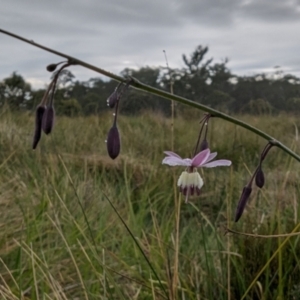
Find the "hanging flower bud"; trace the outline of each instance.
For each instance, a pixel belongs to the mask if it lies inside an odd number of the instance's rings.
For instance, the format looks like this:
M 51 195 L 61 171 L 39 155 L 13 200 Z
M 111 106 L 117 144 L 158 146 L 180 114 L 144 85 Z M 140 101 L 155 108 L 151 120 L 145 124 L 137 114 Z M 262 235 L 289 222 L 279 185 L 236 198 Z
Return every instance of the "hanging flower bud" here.
M 236 210 L 235 218 L 235 222 L 237 222 L 240 218 L 241 217 L 247 202 L 249 198 L 252 191 L 252 190 L 251 186 L 248 185 L 244 187 Z
M 63 63 L 66 63 L 66 61 L 61 61 L 61 62 L 54 64 L 55 63 L 51 64 L 50 64 L 46 67 L 47 71 L 52 72 L 56 70 L 57 66 Z M 66 66 L 73 64 L 76 64 L 73 62 L 69 61 L 67 65 Z
M 40 105 L 36 107 L 35 125 L 35 129 L 33 141 L 32 148 L 35 149 L 36 149 L 38 143 L 41 137 L 42 128 L 42 124 L 43 116 L 45 112 L 45 106 Z
M 119 94 L 116 89 L 109 97 L 107 100 L 107 103 L 110 108 L 114 108 L 116 104 L 119 100 Z
M 47 134 L 51 133 L 52 130 L 54 125 L 55 115 L 55 111 L 53 106 L 51 105 L 52 106 L 47 106 L 45 112 L 43 116 L 42 123 L 42 130 Z
M 200 151 L 202 151 L 208 149 L 209 147 L 208 143 L 206 139 L 205 139 L 201 142 L 200 147 Z
M 260 188 L 262 188 L 264 185 L 265 181 L 264 174 L 261 168 L 261 166 L 259 166 L 257 172 L 256 171 L 255 181 L 256 185 Z
M 119 155 L 120 151 L 120 138 L 118 129 L 116 125 L 114 124 L 111 128 L 108 134 L 107 141 L 107 149 L 109 156 L 113 159 L 114 159 Z
M 46 67 L 47 71 L 51 72 L 55 71 L 55 70 L 57 66 L 57 64 L 50 64 Z

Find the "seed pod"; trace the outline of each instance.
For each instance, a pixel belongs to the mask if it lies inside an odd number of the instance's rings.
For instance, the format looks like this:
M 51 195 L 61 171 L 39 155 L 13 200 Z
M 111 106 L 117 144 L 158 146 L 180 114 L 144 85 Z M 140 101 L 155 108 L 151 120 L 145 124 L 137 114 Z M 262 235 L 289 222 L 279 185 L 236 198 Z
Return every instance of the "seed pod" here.
M 119 99 L 119 93 L 115 90 L 109 97 L 107 100 L 107 103 L 110 108 L 114 108 Z
M 44 132 L 44 133 L 48 135 L 52 130 L 54 125 L 55 115 L 55 111 L 53 106 L 47 106 L 45 112 L 43 116 L 42 123 L 42 129 Z
M 255 182 L 258 187 L 261 188 L 264 186 L 265 181 L 264 174 L 261 168 L 261 166 L 259 166 L 258 170 L 255 177 Z
M 45 106 L 38 105 L 36 109 L 35 124 L 35 130 L 33 140 L 32 148 L 35 149 L 36 149 L 38 143 L 41 137 L 42 128 L 42 124 L 43 116 L 45 112 Z
M 113 159 L 114 159 L 119 155 L 120 151 L 120 138 L 118 129 L 116 125 L 113 125 L 110 130 L 108 134 L 107 141 L 107 149 L 109 156 Z
M 57 66 L 57 64 L 50 64 L 46 67 L 47 71 L 51 72 L 55 71 L 55 70 Z
M 252 188 L 248 185 L 243 188 L 242 194 L 239 201 L 236 211 L 235 218 L 235 222 L 237 222 L 240 218 L 241 217 L 247 202 L 249 198 L 252 191 Z
M 208 143 L 206 139 L 205 139 L 201 142 L 200 147 L 200 151 L 202 151 L 208 149 L 209 147 Z

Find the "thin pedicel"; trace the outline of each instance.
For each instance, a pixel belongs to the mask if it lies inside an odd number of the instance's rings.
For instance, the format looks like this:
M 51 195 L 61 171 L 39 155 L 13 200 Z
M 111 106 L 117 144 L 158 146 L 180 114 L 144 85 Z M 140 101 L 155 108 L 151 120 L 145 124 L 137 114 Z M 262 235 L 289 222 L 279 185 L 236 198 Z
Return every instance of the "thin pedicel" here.
M 117 125 L 117 120 L 119 105 L 120 100 L 125 91 L 127 90 L 132 80 L 129 80 L 124 87 L 122 83 L 121 83 L 117 86 L 115 90 L 110 96 L 107 101 L 109 107 L 111 108 L 115 108 L 113 124 L 108 133 L 107 140 L 106 139 L 107 147 L 107 151 L 109 156 L 113 159 L 117 158 L 120 152 L 121 147 L 121 143 L 119 131 Z
M 107 140 L 107 149 L 109 156 L 113 159 L 117 158 L 120 152 L 121 144 L 119 132 L 117 126 L 117 117 L 118 113 L 119 99 L 116 103 L 114 117 L 113 125 L 112 126 L 108 133 Z
M 49 85 L 40 103 L 36 109 L 35 128 L 32 147 L 35 150 L 41 138 L 42 130 L 46 134 L 51 133 L 54 125 L 55 116 L 54 103 L 54 97 L 57 81 L 61 71 L 73 63 L 69 62 L 63 61 L 56 64 L 51 64 L 47 66 L 47 71 L 51 72 L 55 71 L 56 67 L 61 64 L 64 63 L 64 64 L 56 73 L 53 79 Z
M 195 155 L 200 151 L 202 151 L 210 147 L 207 141 L 208 125 L 209 119 L 214 116 L 208 113 L 205 113 L 203 118 L 201 119 L 199 123 L 201 124 L 202 123 L 201 127 L 196 144 L 194 152 L 194 156 Z M 205 125 L 205 132 L 203 140 L 200 142 L 204 127 Z
M 255 178 L 255 183 L 259 188 L 263 187 L 265 183 L 265 179 L 264 174 L 262 170 L 262 163 L 266 157 L 270 149 L 274 146 L 273 142 L 269 142 L 265 147 L 262 152 L 260 156 L 260 159 L 259 164 L 252 176 L 248 184 L 244 187 L 240 198 L 238 204 L 235 215 L 235 222 L 239 222 L 238 221 L 241 217 L 252 192 L 252 185 Z

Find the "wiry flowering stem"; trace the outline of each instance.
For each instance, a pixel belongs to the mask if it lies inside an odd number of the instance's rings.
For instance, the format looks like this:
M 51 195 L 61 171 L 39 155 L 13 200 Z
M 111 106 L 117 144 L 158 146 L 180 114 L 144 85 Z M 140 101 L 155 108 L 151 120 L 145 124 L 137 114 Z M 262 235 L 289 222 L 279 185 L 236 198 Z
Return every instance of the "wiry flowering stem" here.
M 120 152 L 120 148 L 121 146 L 120 141 L 120 137 L 119 132 L 117 126 L 117 118 L 119 101 L 117 101 L 115 106 L 115 110 L 113 124 L 109 131 L 106 143 L 107 143 L 107 149 L 109 156 L 113 159 L 117 158 Z
M 262 170 L 262 163 L 269 151 L 273 146 L 273 144 L 269 142 L 265 147 L 262 152 L 260 158 L 259 165 L 258 165 L 249 182 L 243 189 L 236 211 L 235 218 L 235 223 L 239 220 L 242 215 L 248 201 L 250 197 L 252 190 L 252 185 L 255 178 L 255 184 L 260 188 L 264 187 L 265 179 L 264 174 Z
M 291 156 L 300 162 L 300 156 L 287 147 L 283 144 L 275 139 L 271 136 L 264 132 L 254 127 L 249 124 L 228 115 L 219 111 L 204 105 L 173 94 L 167 92 L 150 86 L 142 83 L 135 78 L 131 78 L 132 80 L 130 85 L 145 92 L 171 100 L 193 107 L 197 109 L 205 111 L 211 114 L 215 117 L 220 118 L 244 128 L 263 138 L 269 142 L 274 146 L 278 147 Z M 119 76 L 78 59 L 63 53 L 44 46 L 33 41 L 7 31 L 0 28 L 0 32 L 44 50 L 57 55 L 64 58 L 68 59 L 68 61 L 94 71 L 98 73 L 108 77 L 119 82 L 127 82 L 126 78 Z
M 208 144 L 207 147 L 203 147 L 203 149 L 201 149 L 202 143 L 206 141 L 208 129 L 208 122 L 211 116 L 210 114 L 205 114 L 203 118 L 201 119 L 200 124 L 202 123 L 201 127 L 196 144 L 194 152 L 194 157 L 199 151 L 206 150 L 204 149 L 208 148 Z M 201 138 L 204 127 L 205 125 L 206 129 L 205 127 L 205 133 L 203 141 L 200 143 Z M 199 147 L 200 145 L 200 149 L 198 149 Z
M 57 81 L 61 72 L 62 72 L 62 70 L 68 67 L 73 64 L 72 62 L 68 62 L 66 63 L 62 66 L 61 67 L 56 73 L 52 81 L 52 93 L 50 101 L 50 105 L 54 104 L 53 103 L 54 96 L 56 87 Z
M 260 163 L 261 166 L 262 162 L 265 158 L 269 151 L 273 146 L 273 144 L 269 142 L 265 147 L 261 154 Z
M 53 102 L 55 91 L 56 86 L 58 78 L 62 70 L 73 64 L 70 62 L 63 62 L 65 61 L 54 64 L 47 65 L 47 69 L 50 73 L 54 71 L 59 64 L 65 63 L 57 72 L 48 87 L 40 103 L 36 109 L 35 128 L 32 146 L 35 150 L 41 138 L 42 130 L 47 134 L 51 133 L 54 123 L 55 115 L 55 111 L 53 106 Z M 49 99 L 50 96 L 50 101 Z
M 107 149 L 109 156 L 113 159 L 117 158 L 120 152 L 121 144 L 120 135 L 117 126 L 117 118 L 118 114 L 119 102 L 123 94 L 128 88 L 131 81 L 130 79 L 126 84 L 127 85 L 123 86 L 120 83 L 112 94 L 107 100 L 108 104 L 111 108 L 115 108 L 114 119 L 113 124 L 110 130 L 109 131 L 108 136 L 106 141 L 107 145 Z

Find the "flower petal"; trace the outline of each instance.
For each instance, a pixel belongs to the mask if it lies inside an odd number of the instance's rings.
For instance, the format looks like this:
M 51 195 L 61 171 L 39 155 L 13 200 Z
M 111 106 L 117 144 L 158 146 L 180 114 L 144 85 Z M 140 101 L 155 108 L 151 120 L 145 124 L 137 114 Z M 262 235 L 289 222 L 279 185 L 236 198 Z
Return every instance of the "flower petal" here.
M 226 160 L 222 159 L 223 160 L 218 160 L 208 163 L 207 163 L 203 165 L 201 165 L 201 167 L 205 167 L 210 168 L 218 166 L 229 166 L 231 165 L 231 161 L 230 160 Z
M 206 161 L 206 163 L 209 162 L 217 156 L 217 152 L 213 152 L 212 154 L 211 152 Z
M 210 154 L 210 149 L 206 149 L 202 151 L 197 154 L 192 160 L 192 166 L 194 167 L 198 167 L 205 163 L 207 160 Z
M 166 164 L 172 166 L 190 166 L 191 164 L 191 162 L 186 160 L 186 159 L 177 158 L 177 157 L 168 156 L 163 159 L 162 164 Z
M 191 166 L 192 164 L 192 160 L 190 158 L 186 158 L 182 160 L 185 161 L 185 162 L 187 166 Z
M 179 155 L 171 151 L 164 151 L 164 153 L 168 156 L 176 157 L 181 158 Z

